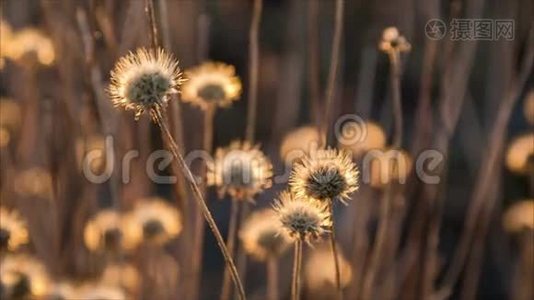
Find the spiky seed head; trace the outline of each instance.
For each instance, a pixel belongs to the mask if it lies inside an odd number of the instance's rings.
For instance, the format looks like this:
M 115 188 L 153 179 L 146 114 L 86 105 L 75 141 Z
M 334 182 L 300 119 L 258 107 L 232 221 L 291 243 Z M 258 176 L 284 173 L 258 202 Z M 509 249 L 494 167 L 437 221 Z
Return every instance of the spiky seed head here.
M 182 95 L 181 99 L 185 102 L 188 102 L 199 107 L 204 110 L 211 106 L 228 107 L 233 101 L 237 101 L 241 95 L 242 85 L 238 76 L 236 76 L 234 67 L 225 63 L 217 62 L 205 62 L 198 66 L 186 70 L 185 74 L 188 79 L 182 87 Z
M 99 212 L 88 221 L 84 229 L 84 241 L 87 248 L 92 251 L 99 252 L 117 252 L 120 250 L 131 249 L 137 245 L 139 238 L 132 240 L 131 238 L 131 234 L 127 237 L 124 232 L 124 220 L 121 214 L 114 210 L 106 209 Z
M 134 232 L 138 232 L 140 230 L 142 237 L 145 242 L 157 245 L 162 245 L 180 234 L 182 230 L 182 218 L 180 212 L 172 205 L 162 198 L 156 197 L 149 197 L 147 198 L 139 199 L 133 210 L 125 216 L 126 222 L 129 226 L 139 228 L 139 230 L 135 230 Z
M 22 218 L 19 213 L 15 210 L 10 210 L 2 206 L 0 209 L 0 252 L 7 251 L 15 251 L 21 246 L 27 244 L 29 240 L 29 236 L 27 227 L 26 223 Z
M 300 161 L 294 164 L 289 183 L 292 192 L 299 198 L 310 198 L 321 201 L 328 201 L 338 199 L 344 203 L 350 198 L 350 194 L 358 189 L 358 178 L 359 172 L 357 167 L 352 161 L 350 153 L 333 149 L 326 150 L 319 150 L 305 157 Z
M 239 234 L 241 241 L 246 252 L 258 260 L 263 261 L 270 257 L 278 257 L 289 248 L 290 239 L 286 232 L 282 230 L 281 224 L 276 218 L 277 216 L 273 210 L 269 209 L 262 209 L 251 214 L 241 227 Z
M 156 51 L 143 48 L 139 48 L 135 52 L 131 52 L 125 56 L 119 59 L 111 73 L 111 82 L 109 88 L 109 93 L 114 106 L 134 111 L 137 118 L 145 111 L 150 112 L 154 110 L 158 110 L 166 107 L 171 95 L 180 91 L 180 86 L 184 80 L 177 61 L 173 56 L 162 49 Z
M 527 174 L 534 166 L 534 134 L 530 133 L 531 134 L 524 134 L 520 136 L 515 138 L 511 143 L 508 149 L 506 156 L 506 165 L 510 171 L 519 174 Z
M 247 142 L 234 141 L 227 148 L 220 148 L 216 151 L 214 164 L 209 165 L 207 177 L 208 185 L 217 186 L 220 198 L 222 198 L 226 193 L 236 200 L 244 200 L 253 201 L 253 197 L 267 188 L 271 187 L 272 165 L 268 158 L 261 152 L 258 145 L 253 145 Z
M 275 201 L 273 208 L 277 214 L 280 224 L 290 237 L 294 239 L 298 239 L 309 242 L 319 239 L 319 237 L 330 229 L 332 223 L 327 208 L 327 203 L 296 196 L 287 191 L 283 191 Z
M 44 265 L 38 260 L 31 256 L 23 254 L 14 254 L 3 257 L 0 263 L 0 284 L 3 288 L 2 294 L 2 299 L 41 299 L 47 294 L 51 287 L 51 281 Z
M 411 50 L 411 46 L 404 36 L 401 35 L 396 27 L 388 27 L 384 29 L 382 34 L 382 38 L 379 44 L 379 49 L 385 52 L 407 52 Z
M 505 229 L 509 232 L 520 232 L 524 230 L 530 231 L 530 232 L 534 231 L 534 199 L 525 199 L 527 200 L 522 200 L 515 203 L 506 211 L 503 217 L 503 225 Z

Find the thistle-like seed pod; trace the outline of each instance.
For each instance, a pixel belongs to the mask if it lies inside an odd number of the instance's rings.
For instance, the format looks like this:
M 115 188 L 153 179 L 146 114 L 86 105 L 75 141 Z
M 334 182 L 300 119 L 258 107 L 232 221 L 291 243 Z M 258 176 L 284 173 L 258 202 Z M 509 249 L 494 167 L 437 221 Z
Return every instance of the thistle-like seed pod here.
M 9 251 L 13 251 L 17 250 L 20 246 L 28 243 L 29 239 L 28 231 L 26 223 L 22 218 L 17 211 L 11 209 L 11 211 L 4 207 L 0 207 L 0 251 L 8 250 Z
M 395 51 L 400 52 L 407 52 L 411 50 L 411 46 L 404 36 L 401 35 L 396 27 L 386 27 L 383 32 L 381 41 L 379 45 L 379 49 L 385 52 L 391 52 Z
M 186 70 L 185 75 L 188 80 L 182 87 L 182 100 L 197 106 L 205 110 L 210 106 L 227 107 L 234 101 L 238 100 L 242 91 L 242 85 L 240 79 L 236 76 L 234 67 L 221 62 L 206 62 L 196 67 Z
M 110 209 L 102 210 L 89 220 L 84 229 L 84 240 L 86 245 L 89 250 L 97 252 L 103 251 L 110 252 L 116 252 L 121 250 L 134 248 L 139 242 L 141 238 L 141 232 L 135 227 L 128 226 L 122 215 L 115 211 Z
M 51 283 L 45 267 L 42 263 L 35 258 L 24 254 L 16 254 L 4 257 L 0 262 L 0 286 L 2 286 L 0 297 L 2 299 L 42 299 L 41 297 L 46 296 L 51 287 Z
M 529 168 L 532 168 L 534 163 L 534 134 L 524 134 L 514 139 L 511 143 L 508 149 L 506 156 L 506 165 L 510 171 L 519 174 L 526 174 L 530 171 Z
M 119 59 L 111 73 L 111 83 L 109 87 L 109 93 L 114 106 L 122 108 L 126 110 L 133 110 L 138 118 L 145 111 L 159 110 L 167 105 L 171 94 L 179 92 L 180 86 L 184 80 L 177 61 L 174 57 L 166 52 L 162 48 L 156 51 L 139 48 L 135 53 L 131 52 L 127 55 Z
M 321 235 L 329 230 L 332 224 L 327 208 L 327 203 L 316 201 L 311 199 L 301 198 L 291 194 L 291 193 L 284 190 L 275 201 L 273 208 L 277 215 L 283 229 L 294 239 L 299 239 L 303 241 L 310 242 L 318 239 Z
M 512 232 L 517 233 L 523 231 L 523 230 L 534 231 L 534 199 L 527 199 L 514 203 L 505 213 L 503 217 L 503 226 L 508 232 Z
M 290 187 L 292 192 L 299 198 L 310 198 L 322 201 L 326 201 L 338 199 L 344 203 L 345 200 L 350 199 L 350 194 L 358 189 L 358 178 L 359 172 L 356 166 L 352 161 L 351 157 L 348 153 L 331 149 L 319 150 L 304 158 L 299 162 L 295 163 L 290 178 Z

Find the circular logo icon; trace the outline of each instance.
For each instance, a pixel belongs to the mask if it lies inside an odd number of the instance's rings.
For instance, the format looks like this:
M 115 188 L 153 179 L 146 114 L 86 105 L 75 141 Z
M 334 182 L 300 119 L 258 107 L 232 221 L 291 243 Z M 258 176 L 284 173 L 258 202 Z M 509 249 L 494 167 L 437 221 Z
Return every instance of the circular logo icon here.
M 439 19 L 431 19 L 426 23 L 425 28 L 425 33 L 428 38 L 432 40 L 441 40 L 446 34 L 447 30 L 445 22 Z

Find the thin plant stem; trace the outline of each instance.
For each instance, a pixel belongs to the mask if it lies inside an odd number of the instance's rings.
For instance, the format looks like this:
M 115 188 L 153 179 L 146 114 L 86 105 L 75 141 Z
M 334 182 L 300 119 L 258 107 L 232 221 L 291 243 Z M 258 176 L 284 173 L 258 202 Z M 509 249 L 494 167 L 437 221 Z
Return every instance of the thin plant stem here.
M 363 282 L 362 293 L 361 299 L 366 300 L 373 299 L 372 295 L 376 276 L 378 271 L 385 246 L 387 238 L 387 233 L 389 225 L 389 219 L 391 207 L 391 184 L 389 184 L 384 192 L 381 202 L 379 217 L 379 225 L 369 263 Z
M 269 256 L 267 259 L 267 264 L 266 268 L 267 272 L 267 299 L 270 300 L 276 300 L 279 298 L 278 291 L 278 260 L 276 256 Z
M 200 209 L 195 210 L 193 243 L 192 268 L 192 279 L 190 289 L 191 299 L 196 299 L 200 282 L 202 263 L 204 238 L 205 234 L 205 222 Z M 213 125 L 216 108 L 214 105 L 210 105 L 204 112 L 203 119 L 203 148 L 206 152 L 211 154 L 213 149 Z M 207 197 L 207 187 L 205 183 L 202 187 L 203 196 Z M 207 170 L 207 166 L 203 164 L 203 170 L 200 174 L 206 174 Z
M 402 144 L 403 130 L 403 118 L 402 114 L 401 93 L 400 77 L 401 75 L 400 60 L 400 56 L 399 51 L 393 50 L 389 55 L 391 67 L 390 74 L 391 87 L 393 110 L 394 114 L 395 132 L 392 143 L 392 147 L 396 149 L 400 148 Z
M 326 147 L 327 144 L 328 130 L 331 116 L 334 97 L 335 84 L 338 70 L 343 28 L 343 18 L 344 0 L 336 0 L 335 7 L 335 22 L 333 42 L 328 78 L 325 95 L 325 112 L 322 127 L 322 139 L 321 144 Z
M 231 207 L 231 211 L 230 220 L 227 239 L 226 246 L 229 252 L 233 255 L 235 251 L 235 242 L 237 234 L 238 226 L 238 220 L 239 212 L 241 205 L 241 201 L 236 200 L 232 198 Z M 223 300 L 229 300 L 232 290 L 230 284 L 230 271 L 228 267 L 226 267 L 224 272 L 222 289 L 220 299 Z
M 177 164 L 178 168 L 183 172 L 193 193 L 195 199 L 199 207 L 202 211 L 207 223 L 215 237 L 218 245 L 224 258 L 226 264 L 230 270 L 232 277 L 240 299 L 245 299 L 245 293 L 235 266 L 233 259 L 225 245 L 224 241 L 207 205 L 200 189 L 196 182 L 194 177 L 179 150 L 179 148 L 174 141 L 162 113 L 161 108 L 152 109 L 152 116 L 160 128 L 167 146 L 171 152 L 174 158 L 173 162 Z
M 308 3 L 307 33 L 308 47 L 308 62 L 309 68 L 308 77 L 308 81 L 310 96 L 310 103 L 312 116 L 311 116 L 318 129 L 320 130 L 321 123 L 320 96 L 320 89 L 319 85 L 320 78 L 319 73 L 319 62 L 320 58 L 318 36 L 318 20 L 319 4 L 318 0 L 309 0 Z
M 300 275 L 301 271 L 302 253 L 302 241 L 300 238 L 295 241 L 294 254 L 293 271 L 292 278 L 291 299 L 294 300 L 298 300 L 300 296 L 299 289 L 300 291 Z
M 249 33 L 249 83 L 248 100 L 247 121 L 245 137 L 248 142 L 253 143 L 257 116 L 257 97 L 258 83 L 259 61 L 259 28 L 260 28 L 263 0 L 254 0 L 252 21 Z
M 148 18 L 149 22 L 150 30 L 149 29 L 151 43 L 154 50 L 155 50 L 159 47 L 158 34 L 158 30 L 155 17 L 154 4 L 153 0 L 145 0 L 145 12 Z
M 331 201 L 330 199 L 329 208 L 332 224 L 332 226 L 330 234 L 330 244 L 332 252 L 334 262 L 335 270 L 335 278 L 336 288 L 339 293 L 341 292 L 341 276 L 339 262 L 337 247 L 336 243 L 335 230 L 334 212 L 333 205 L 334 207 L 332 199 Z

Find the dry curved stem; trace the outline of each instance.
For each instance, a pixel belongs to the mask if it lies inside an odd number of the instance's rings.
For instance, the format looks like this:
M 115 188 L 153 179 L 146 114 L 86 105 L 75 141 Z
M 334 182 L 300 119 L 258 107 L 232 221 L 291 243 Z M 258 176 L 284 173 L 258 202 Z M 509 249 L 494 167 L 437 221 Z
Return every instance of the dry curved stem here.
M 248 100 L 249 100 L 247 112 L 246 140 L 252 143 L 254 142 L 254 136 L 257 114 L 256 110 L 257 106 L 258 75 L 259 69 L 259 26 L 260 28 L 263 0 L 254 0 L 253 15 L 249 35 L 249 83 Z
M 149 20 L 149 24 L 150 28 L 149 32 L 152 45 L 153 48 L 156 49 L 159 47 L 158 34 L 157 23 L 156 25 L 154 6 L 153 0 L 145 0 L 145 13 L 146 13 Z
M 332 111 L 332 106 L 334 98 L 334 94 L 336 79 L 338 71 L 340 51 L 343 31 L 343 18 L 344 0 L 336 0 L 335 7 L 335 22 L 333 42 L 327 85 L 325 95 L 325 113 L 322 126 L 322 135 L 323 139 L 321 142 L 322 147 L 327 145 L 328 130 Z
M 184 174 L 192 191 L 199 208 L 202 212 L 207 223 L 215 237 L 218 245 L 224 258 L 225 262 L 229 269 L 240 299 L 245 299 L 245 293 L 232 257 L 229 252 L 224 243 L 224 241 L 207 205 L 200 189 L 196 182 L 194 177 L 185 162 L 183 157 L 180 153 L 179 148 L 174 141 L 166 122 L 163 116 L 161 108 L 156 108 L 151 111 L 153 119 L 157 123 L 161 130 L 167 147 L 171 152 L 174 158 L 173 162 L 177 164 L 178 167 Z
M 294 254 L 293 271 L 292 278 L 291 299 L 294 300 L 298 300 L 300 296 L 299 289 L 300 291 L 300 278 L 302 258 L 302 241 L 300 238 L 295 240 Z
M 389 53 L 390 65 L 391 63 L 390 77 L 392 100 L 394 116 L 395 130 L 395 134 L 393 138 L 392 147 L 395 148 L 400 148 L 402 144 L 403 129 L 403 119 L 402 112 L 401 93 L 400 78 L 401 74 L 400 59 L 400 55 L 399 51 L 394 50 Z
M 279 299 L 278 286 L 278 261 L 277 257 L 272 255 L 267 258 L 267 264 L 266 268 L 267 274 L 267 299 L 270 300 L 275 300 Z

